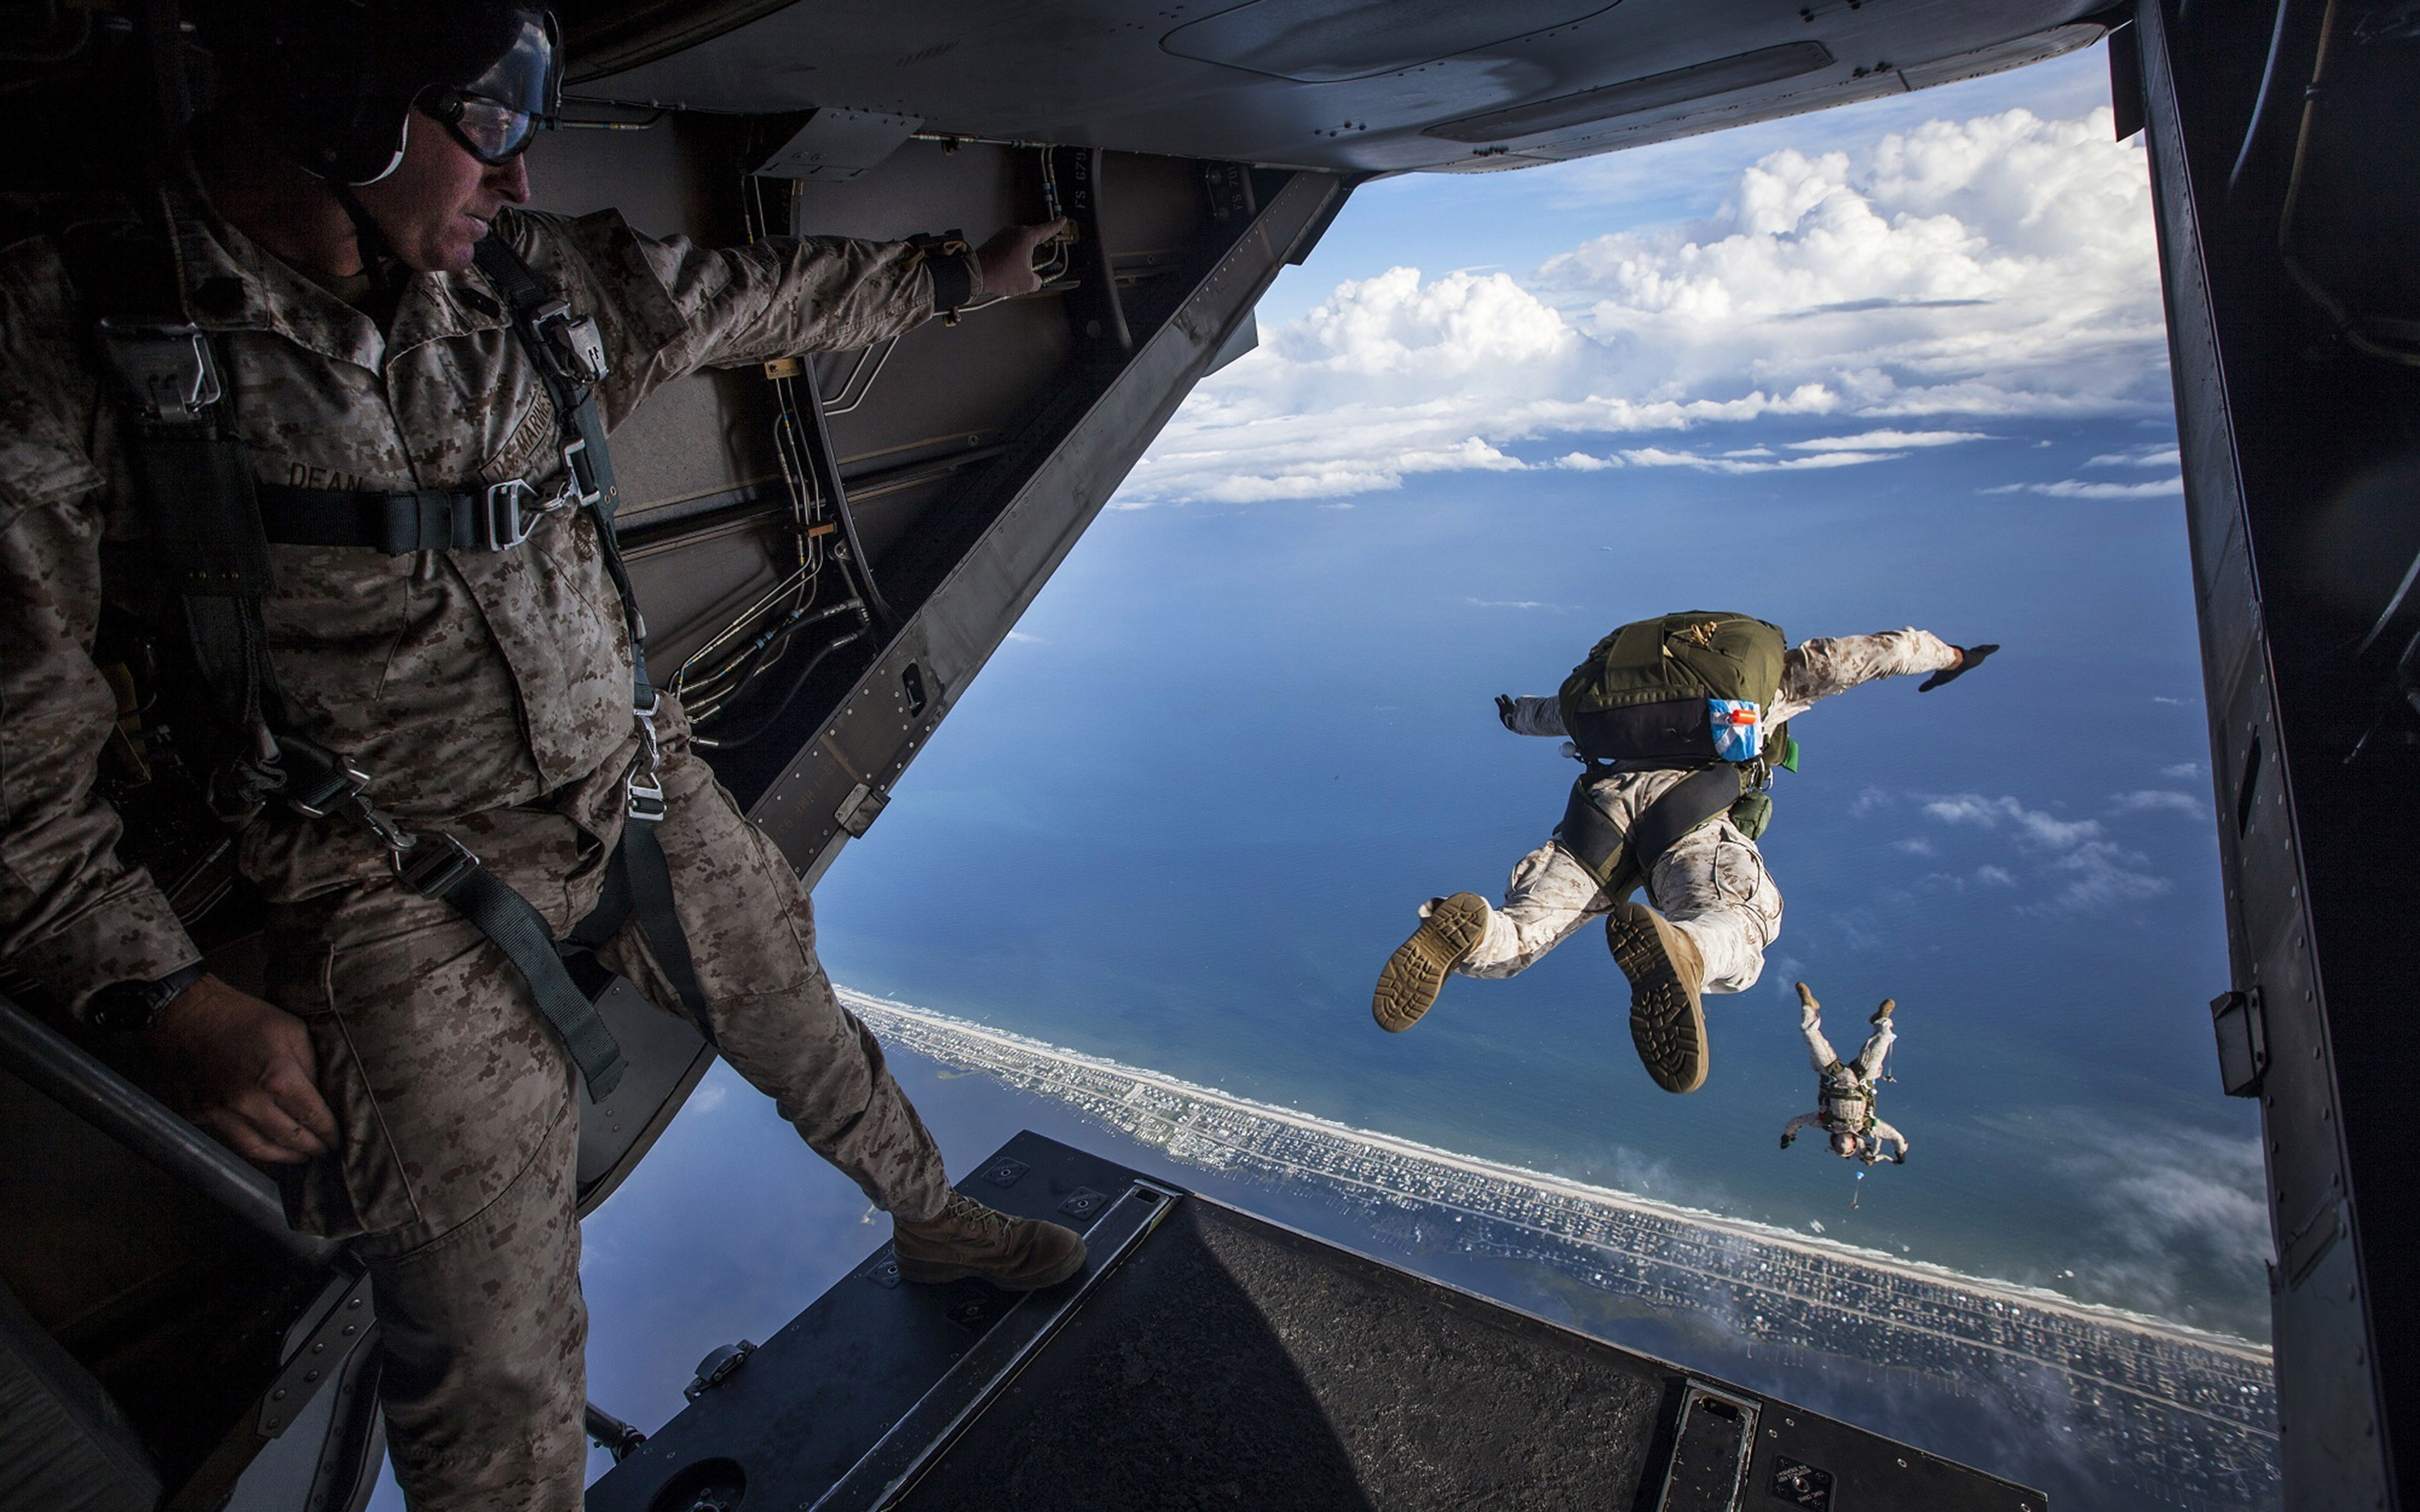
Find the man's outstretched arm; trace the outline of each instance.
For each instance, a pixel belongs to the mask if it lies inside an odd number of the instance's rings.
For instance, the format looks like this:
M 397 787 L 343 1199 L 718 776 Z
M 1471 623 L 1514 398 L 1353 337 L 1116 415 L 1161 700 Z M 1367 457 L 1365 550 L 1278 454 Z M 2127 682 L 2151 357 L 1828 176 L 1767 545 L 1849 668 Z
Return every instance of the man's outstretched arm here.
M 1780 1137 L 1780 1148 L 1787 1149 L 1802 1130 L 1821 1123 L 1821 1111 L 1803 1114 L 1792 1119 L 1786 1127 Z
M 1909 1149 L 1909 1143 L 1905 1136 L 1892 1126 L 1877 1119 L 1874 1122 L 1870 1133 L 1878 1149 L 1885 1145 L 1897 1145 L 1896 1152 L 1888 1157 L 1897 1163 L 1903 1163 Z
M 1920 673 L 1936 674 L 1930 687 L 1965 670 L 1997 647 L 1978 646 L 1970 653 L 1926 631 L 1911 628 L 1869 635 L 1810 639 L 1788 650 L 1782 682 L 1770 722 L 1776 723 L 1805 712 L 1814 702 L 1882 677 Z

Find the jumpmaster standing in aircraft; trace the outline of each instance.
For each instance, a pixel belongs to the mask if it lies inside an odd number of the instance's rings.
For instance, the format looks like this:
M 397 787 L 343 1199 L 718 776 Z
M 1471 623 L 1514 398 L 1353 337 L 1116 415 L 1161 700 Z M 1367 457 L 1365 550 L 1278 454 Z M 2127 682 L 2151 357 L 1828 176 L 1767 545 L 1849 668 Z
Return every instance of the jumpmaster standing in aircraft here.
M 1586 764 L 1553 838 L 1515 865 L 1499 910 L 1469 891 L 1429 901 L 1417 929 L 1382 968 L 1372 1004 L 1377 1023 L 1392 1032 L 1409 1028 L 1434 1003 L 1448 974 L 1503 979 L 1528 968 L 1590 918 L 1606 915 L 1609 948 L 1632 986 L 1631 1034 L 1648 1072 L 1667 1090 L 1688 1093 L 1704 1083 L 1709 1062 L 1701 994 L 1741 992 L 1754 984 L 1779 926 L 1782 901 L 1755 843 L 1772 814 L 1767 790 L 1775 768 L 1795 769 L 1796 747 L 1786 727 L 1818 700 L 1884 676 L 1931 672 L 1920 692 L 1949 682 L 1999 648 L 1988 644 L 1961 649 L 1917 628 L 1787 644 L 1780 627 L 1738 613 L 1690 610 L 1627 625 L 1600 641 L 1553 698 L 1498 696 L 1498 717 L 1514 733 L 1569 737 L 1566 750 Z M 1654 907 L 1628 901 L 1642 885 Z
M 158 182 L 0 245 L 0 600 L 8 654 L 0 671 L 0 970 L 12 993 L 97 1030 L 136 1037 L 191 1085 L 190 1109 L 244 1156 L 287 1165 L 289 1212 L 301 1228 L 349 1241 L 374 1278 L 389 1441 L 404 1494 L 416 1507 L 576 1507 L 582 1500 L 584 1312 L 578 1287 L 575 1073 L 601 1099 L 622 1072 L 620 1051 L 556 952 L 583 947 L 668 1011 L 686 1011 L 807 1140 L 895 1218 L 897 1259 L 908 1278 L 1047 1286 L 1081 1267 L 1081 1239 L 953 1195 L 936 1145 L 817 964 L 808 896 L 692 750 L 683 711 L 651 687 L 613 522 L 618 497 L 605 438 L 651 392 L 695 369 L 873 344 L 986 292 L 1027 292 L 1039 226 L 1003 232 L 978 255 L 959 245 L 775 239 L 721 252 L 641 236 L 610 211 L 575 221 L 530 213 L 522 150 L 556 107 L 563 64 L 552 16 L 505 0 L 247 0 L 215 32 L 222 102 Z M 203 973 L 194 943 L 151 876 L 117 857 L 120 818 L 96 787 L 96 765 L 121 733 L 116 682 L 147 646 L 168 670 L 152 692 L 194 691 L 179 740 L 269 903 L 267 1001 Z
M 1885 998 L 1870 1017 L 1871 1034 L 1854 1059 L 1843 1063 L 1821 1030 L 1820 1005 L 1805 982 L 1795 984 L 1802 1005 L 1801 1028 L 1819 1084 L 1818 1110 L 1792 1118 L 1780 1137 L 1780 1148 L 1787 1150 L 1802 1129 L 1820 1126 L 1827 1134 L 1830 1147 L 1839 1157 L 1858 1159 L 1870 1165 L 1885 1158 L 1903 1165 L 1910 1145 L 1904 1135 L 1876 1116 L 1877 1085 L 1896 1039 L 1893 1024 L 1895 1002 Z M 1885 1157 L 1885 1145 L 1896 1145 L 1896 1152 Z

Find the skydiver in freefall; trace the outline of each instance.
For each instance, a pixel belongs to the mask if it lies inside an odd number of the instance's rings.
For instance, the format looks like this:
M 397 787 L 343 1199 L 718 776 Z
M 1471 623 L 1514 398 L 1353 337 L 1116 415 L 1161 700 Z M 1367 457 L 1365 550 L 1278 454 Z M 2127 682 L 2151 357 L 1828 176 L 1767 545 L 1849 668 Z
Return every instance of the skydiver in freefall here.
M 1957 646 L 1917 628 L 1787 643 L 1779 627 L 1741 614 L 1696 609 L 1632 623 L 1602 640 L 1553 697 L 1497 698 L 1499 719 L 1513 733 L 1569 738 L 1564 751 L 1586 764 L 1553 838 L 1515 865 L 1499 909 L 1466 890 L 1423 903 L 1420 924 L 1385 964 L 1373 993 L 1373 1016 L 1390 1033 L 1407 1029 L 1433 1006 L 1448 975 L 1505 979 L 1525 970 L 1592 918 L 1606 917 L 1608 946 L 1632 987 L 1631 1029 L 1642 1063 L 1661 1088 L 1681 1094 L 1703 1085 L 1709 1058 L 1701 994 L 1744 992 L 1759 979 L 1765 951 L 1778 934 L 1782 901 L 1756 843 L 1772 812 L 1765 792 L 1776 769 L 1794 769 L 1797 748 L 1786 726 L 1818 701 L 1884 676 L 1930 673 L 1918 689 L 1928 693 L 1979 665 L 1997 645 Z M 1653 907 L 1628 899 L 1642 887 Z
M 1875 1115 L 1877 1084 L 1896 1038 L 1893 1024 L 1895 1000 L 1885 998 L 1869 1021 L 1874 1027 L 1856 1058 L 1843 1063 L 1820 1029 L 1820 1005 L 1805 982 L 1795 984 L 1802 1006 L 1801 1028 L 1819 1084 L 1818 1110 L 1792 1118 L 1780 1137 L 1780 1148 L 1787 1149 L 1804 1128 L 1820 1127 L 1827 1134 L 1831 1149 L 1844 1159 L 1854 1158 L 1870 1166 L 1885 1159 L 1903 1165 L 1910 1145 L 1903 1134 Z M 1895 1143 L 1896 1152 L 1885 1155 L 1884 1147 Z

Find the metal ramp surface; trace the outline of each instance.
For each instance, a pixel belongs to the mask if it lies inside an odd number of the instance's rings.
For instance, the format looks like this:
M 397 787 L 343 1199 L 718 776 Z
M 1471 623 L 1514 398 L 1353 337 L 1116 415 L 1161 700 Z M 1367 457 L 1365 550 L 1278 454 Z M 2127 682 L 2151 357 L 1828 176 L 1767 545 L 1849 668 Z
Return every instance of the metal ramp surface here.
M 1029 1132 L 1007 1144 L 960 1187 L 1004 1210 L 1084 1227 L 1093 1254 L 1085 1275 L 1021 1299 L 972 1280 L 937 1288 L 900 1285 L 887 1245 L 740 1363 L 588 1490 L 589 1512 L 861 1512 L 892 1506 L 922 1512 L 1135 1512 L 1149 1508 L 1610 1509 L 1614 1512 L 2046 1512 L 2042 1494 L 1862 1430 L 1620 1349 L 1215 1203 Z

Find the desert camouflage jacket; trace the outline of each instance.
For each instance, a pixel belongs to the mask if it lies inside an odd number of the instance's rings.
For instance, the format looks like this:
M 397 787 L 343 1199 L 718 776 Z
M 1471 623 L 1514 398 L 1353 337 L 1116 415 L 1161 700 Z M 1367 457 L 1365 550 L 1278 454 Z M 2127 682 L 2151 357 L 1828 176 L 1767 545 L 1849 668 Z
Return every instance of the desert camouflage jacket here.
M 73 1012 L 101 985 L 166 975 L 198 955 L 152 878 L 116 858 L 119 820 L 95 788 L 96 762 L 118 719 L 117 702 L 91 654 L 103 603 L 157 619 L 163 600 L 152 584 L 124 424 L 97 365 L 89 323 L 52 239 L 33 236 L 0 248 L 0 981 Z M 520 548 L 389 556 L 368 548 L 271 546 L 277 590 L 264 607 L 272 664 L 303 733 L 371 773 L 370 798 L 409 824 L 429 825 L 566 792 L 621 752 L 631 733 L 629 653 L 622 612 L 586 512 L 551 515 Z M 220 221 L 191 184 L 165 189 L 186 308 L 214 336 L 238 430 L 264 481 L 383 490 L 467 486 L 522 477 L 549 492 L 562 471 L 562 425 L 496 292 L 477 271 L 412 277 L 385 330 Z M 932 314 L 933 274 L 917 246 L 785 239 L 720 251 L 640 235 L 611 211 L 571 220 L 506 209 L 494 224 L 541 277 L 600 324 L 613 371 L 595 393 L 611 428 L 658 388 L 696 369 L 867 345 L 912 328 Z M 381 864 L 365 841 L 270 814 L 242 838 L 243 867 L 274 899 L 308 896 Z

